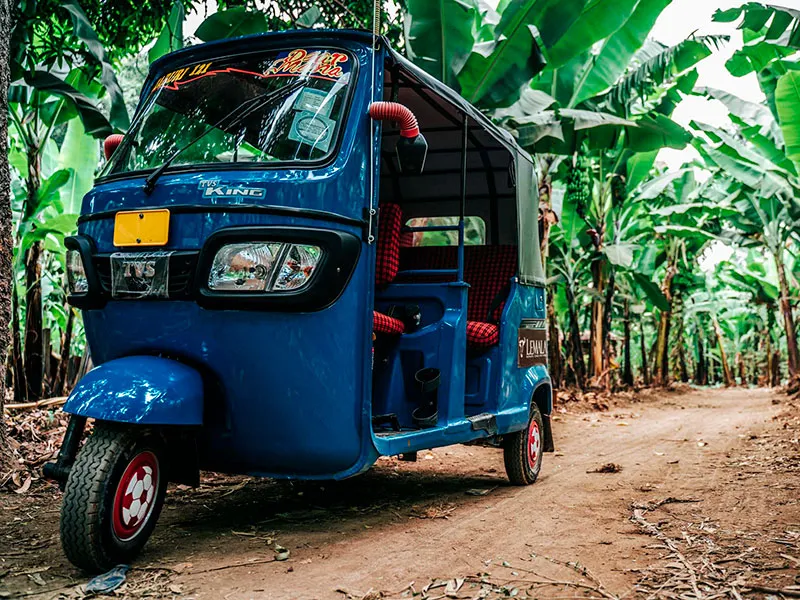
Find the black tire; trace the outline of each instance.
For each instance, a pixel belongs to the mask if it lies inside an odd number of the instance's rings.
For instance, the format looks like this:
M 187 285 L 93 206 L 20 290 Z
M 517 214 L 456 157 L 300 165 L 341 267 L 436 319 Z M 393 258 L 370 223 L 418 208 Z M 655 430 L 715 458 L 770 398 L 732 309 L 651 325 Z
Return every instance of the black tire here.
M 505 467 L 508 478 L 513 485 L 530 485 L 535 482 L 541 469 L 543 450 L 543 421 L 539 410 L 535 403 L 531 403 L 529 425 L 523 430 L 504 436 L 503 446 Z M 532 450 L 536 452 L 532 457 Z
M 60 530 L 61 543 L 66 556 L 75 566 L 90 572 L 103 572 L 118 564 L 129 563 L 139 553 L 155 527 L 166 493 L 167 477 L 164 447 L 160 439 L 139 429 L 97 422 L 92 435 L 86 441 L 69 473 L 61 509 Z M 123 476 L 126 483 L 126 491 L 122 489 Z

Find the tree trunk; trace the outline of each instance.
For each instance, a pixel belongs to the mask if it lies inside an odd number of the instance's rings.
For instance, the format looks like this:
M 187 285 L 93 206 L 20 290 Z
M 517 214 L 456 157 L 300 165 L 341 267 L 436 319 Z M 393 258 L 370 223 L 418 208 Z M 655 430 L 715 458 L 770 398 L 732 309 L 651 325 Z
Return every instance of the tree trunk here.
M 548 348 L 550 364 L 549 369 L 552 385 L 555 390 L 561 387 L 563 367 L 562 366 L 562 360 L 559 330 L 557 319 L 555 314 L 554 299 L 554 293 L 547 295 L 548 344 Z
M 657 333 L 656 346 L 656 353 L 654 365 L 654 385 L 664 387 L 668 385 L 669 381 L 669 367 L 668 344 L 670 329 L 671 311 L 665 310 L 660 313 Z
M 741 352 L 738 352 L 735 357 L 737 365 L 738 375 L 739 381 L 739 385 L 746 386 L 747 384 L 747 379 L 744 358 Z
M 610 273 L 606 288 L 604 307 L 601 345 L 602 349 L 602 371 L 606 389 L 610 389 L 611 375 L 611 330 L 612 320 L 613 298 L 615 290 L 615 270 L 610 266 Z
M 694 380 L 697 385 L 708 385 L 708 378 L 705 351 L 703 343 L 703 333 L 698 323 L 697 332 L 697 342 L 698 360 L 696 364 L 695 375 Z
M 41 253 L 41 242 L 36 242 L 27 250 L 25 262 L 26 290 L 26 311 L 24 353 L 25 370 L 27 385 L 27 395 L 29 401 L 38 401 L 42 396 L 44 368 L 43 359 L 43 330 L 41 271 L 40 259 Z
M 682 340 L 678 347 L 678 358 L 680 378 L 681 382 L 686 383 L 689 381 L 689 372 L 687 364 L 685 350 Z
M 650 386 L 650 379 L 648 369 L 648 357 L 646 349 L 646 343 L 643 318 L 640 322 L 640 338 L 641 360 L 642 382 L 644 386 Z
M 69 364 L 74 318 L 74 309 L 67 305 L 68 317 L 64 334 L 62 338 L 60 359 L 59 361 L 58 372 L 54 386 L 54 394 L 58 396 L 63 396 L 66 392 L 67 384 L 68 362 Z
M 11 287 L 12 289 L 12 349 L 14 381 L 14 398 L 16 402 L 25 402 L 27 399 L 27 388 L 21 342 L 20 329 L 19 300 L 16 283 L 12 277 Z
M 577 312 L 576 300 L 571 286 L 568 282 L 565 288 L 569 308 L 570 332 L 570 339 L 573 369 L 576 377 L 576 383 L 581 390 L 585 389 L 586 383 L 586 369 L 583 356 L 580 331 Z
M 624 306 L 624 351 L 623 383 L 627 386 L 632 387 L 634 383 L 631 356 L 631 338 L 630 315 L 630 302 L 626 298 Z
M 773 357 L 771 343 L 772 319 L 770 318 L 771 312 L 771 308 L 767 307 L 768 321 L 768 326 L 765 337 L 766 370 L 765 378 L 766 386 L 773 387 L 772 378 L 773 367 L 772 363 Z
M 671 286 L 672 280 L 677 272 L 675 265 L 675 259 L 671 259 L 667 267 L 664 279 L 662 283 L 661 290 L 665 297 L 669 306 L 667 310 L 661 311 L 659 321 L 656 345 L 656 360 L 654 368 L 654 385 L 664 387 L 669 386 L 669 338 L 671 326 L 672 306 L 673 302 L 671 290 Z
M 800 351 L 799 353 L 794 319 L 793 317 L 788 284 L 786 277 L 781 247 L 774 255 L 780 287 L 780 306 L 784 321 L 787 343 L 787 352 L 789 376 L 790 379 L 800 375 Z
M 8 143 L 8 92 L 10 81 L 10 68 L 11 6 L 9 0 L 0 0 L 0 147 L 2 151 L 0 155 L 0 355 L 5 356 L 8 351 L 10 334 L 12 273 L 12 227 L 10 170 L 7 151 Z M 12 460 L 4 417 L 5 381 L 5 360 L 0 365 L 0 474 L 11 468 Z
M 717 319 L 716 316 L 712 315 L 712 322 L 717 340 L 720 356 L 720 360 L 723 378 L 723 381 L 726 387 L 730 387 L 735 385 L 734 379 L 728 364 L 724 348 L 722 332 Z
M 599 384 L 603 369 L 603 342 L 604 304 L 602 299 L 605 286 L 604 261 L 597 259 L 592 263 L 591 268 L 594 290 L 596 294 L 592 299 L 591 306 L 590 335 L 590 369 L 593 384 Z
M 773 354 L 772 361 L 770 377 L 771 379 L 770 387 L 776 387 L 781 384 L 780 363 L 780 354 L 778 350 L 775 350 Z

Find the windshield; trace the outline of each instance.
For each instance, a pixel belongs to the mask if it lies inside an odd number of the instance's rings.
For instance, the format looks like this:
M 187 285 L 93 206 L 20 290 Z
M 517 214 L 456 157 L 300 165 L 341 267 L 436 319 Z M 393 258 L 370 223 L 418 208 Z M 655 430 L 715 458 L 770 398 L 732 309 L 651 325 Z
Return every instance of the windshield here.
M 352 58 L 346 52 L 320 49 L 294 49 L 227 58 L 184 66 L 160 77 L 147 97 L 143 99 L 141 111 L 122 144 L 104 169 L 102 175 L 158 168 L 179 149 L 186 147 L 172 162 L 171 166 L 236 162 L 259 163 L 292 162 L 316 162 L 327 158 L 333 151 L 345 116 L 348 91 L 352 78 Z M 285 87 L 289 93 L 269 94 Z M 263 103 L 262 97 L 275 97 L 274 101 Z

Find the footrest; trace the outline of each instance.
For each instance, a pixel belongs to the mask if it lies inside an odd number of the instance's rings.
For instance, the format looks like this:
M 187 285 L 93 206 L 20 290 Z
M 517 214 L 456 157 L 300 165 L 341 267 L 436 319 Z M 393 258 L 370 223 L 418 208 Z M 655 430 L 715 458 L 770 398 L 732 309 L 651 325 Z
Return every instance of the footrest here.
M 491 435 L 496 435 L 498 431 L 496 423 L 496 416 L 489 413 L 482 413 L 468 418 L 471 424 L 471 427 L 473 431 L 484 430 Z

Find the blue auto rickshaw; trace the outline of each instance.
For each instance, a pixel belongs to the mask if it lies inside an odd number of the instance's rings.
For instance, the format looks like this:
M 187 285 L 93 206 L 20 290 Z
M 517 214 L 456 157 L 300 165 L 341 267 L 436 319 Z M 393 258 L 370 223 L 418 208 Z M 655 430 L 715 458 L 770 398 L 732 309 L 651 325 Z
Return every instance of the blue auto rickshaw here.
M 64 487 L 60 532 L 65 555 L 78 567 L 95 572 L 132 559 L 150 536 L 164 501 L 167 482 L 198 485 L 200 469 L 286 479 L 342 479 L 364 472 L 383 454 L 413 459 L 417 450 L 469 442 L 502 447 L 510 482 L 526 486 L 537 480 L 543 453 L 553 449 L 550 419 L 552 396 L 547 367 L 544 278 L 539 250 L 538 193 L 532 160 L 514 140 L 456 93 L 394 52 L 385 41 L 365 32 L 308 30 L 268 34 L 204 44 L 172 53 L 153 63 L 129 132 L 106 140 L 107 164 L 83 202 L 77 235 L 67 240 L 69 302 L 82 311 L 94 368 L 75 386 L 63 409 L 72 416 L 57 460 L 44 471 Z

